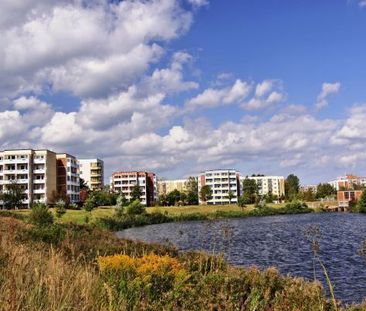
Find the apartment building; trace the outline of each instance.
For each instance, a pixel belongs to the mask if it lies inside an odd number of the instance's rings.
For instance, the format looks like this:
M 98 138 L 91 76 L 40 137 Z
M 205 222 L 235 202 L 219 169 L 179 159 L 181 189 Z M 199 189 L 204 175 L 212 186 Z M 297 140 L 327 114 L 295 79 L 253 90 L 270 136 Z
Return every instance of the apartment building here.
M 97 159 L 82 159 L 78 160 L 79 164 L 79 168 L 80 178 L 82 178 L 88 186 L 90 190 L 95 190 L 102 189 L 104 186 L 104 162 L 100 159 L 95 158 Z
M 210 186 L 212 193 L 212 198 L 206 202 L 203 202 L 200 197 L 199 202 L 201 204 L 208 204 L 212 205 L 223 204 L 229 204 L 230 202 L 228 196 L 229 190 L 234 194 L 233 198 L 231 199 L 231 203 L 237 203 L 240 194 L 239 183 L 239 174 L 236 170 L 230 169 L 219 169 L 217 170 L 208 170 L 201 173 L 198 178 L 198 193 L 200 193 L 201 188 L 206 185 Z
M 57 189 L 56 166 L 56 155 L 54 152 L 47 150 L 20 149 L 18 150 L 10 150 L 0 151 L 0 191 L 6 192 L 10 184 L 15 183 L 19 185 L 23 191 L 23 207 L 30 207 L 33 202 L 49 203 Z
M 125 195 L 128 200 L 131 200 L 131 193 L 133 189 L 136 185 L 139 185 L 142 193 L 140 199 L 141 203 L 147 206 L 153 206 L 156 200 L 157 196 L 157 176 L 153 173 L 138 171 L 132 171 L 130 172 L 116 172 L 112 174 L 111 183 L 111 187 L 113 192 L 121 192 Z
M 366 187 L 366 177 L 360 177 L 350 174 L 347 175 L 338 177 L 337 179 L 329 182 L 328 183 L 334 187 L 337 191 L 342 190 L 354 190 L 354 188 L 361 187 Z
M 62 194 L 67 196 L 71 203 L 78 203 L 80 200 L 80 188 L 79 167 L 77 159 L 73 156 L 66 153 L 56 154 L 57 164 L 57 190 L 58 194 Z
M 187 179 L 179 179 L 175 180 L 159 180 L 158 183 L 158 195 L 165 195 L 175 190 L 182 192 L 186 191 L 186 185 Z
M 272 195 L 276 195 L 278 197 L 284 196 L 285 194 L 285 177 L 281 176 L 263 176 L 259 175 L 255 176 L 253 175 L 251 176 L 246 176 L 250 179 L 252 179 L 256 181 L 258 188 L 258 194 L 261 196 L 268 195 L 266 194 L 272 193 Z M 240 187 L 242 193 L 243 182 L 246 177 L 242 176 L 241 178 L 240 176 Z
M 349 207 L 350 203 L 354 203 L 358 201 L 359 200 L 361 196 L 363 191 L 361 190 L 340 190 L 338 191 L 337 192 L 337 197 L 338 205 L 341 207 Z

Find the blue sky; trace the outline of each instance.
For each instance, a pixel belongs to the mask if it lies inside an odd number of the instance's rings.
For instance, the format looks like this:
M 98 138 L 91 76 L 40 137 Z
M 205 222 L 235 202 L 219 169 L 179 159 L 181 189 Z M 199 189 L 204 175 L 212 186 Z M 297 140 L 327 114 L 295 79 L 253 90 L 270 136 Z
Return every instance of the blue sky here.
M 0 6 L 0 148 L 42 147 L 83 157 L 102 157 L 106 163 L 106 177 L 116 170 L 143 169 L 157 172 L 160 177 L 178 178 L 195 174 L 202 170 L 223 167 L 233 167 L 245 174 L 258 173 L 282 175 L 297 173 L 304 184 L 325 181 L 348 172 L 366 176 L 366 131 L 363 126 L 366 116 L 366 2 L 362 0 L 280 0 L 179 0 L 123 1 L 91 0 L 86 6 L 79 0 L 28 0 L 18 4 L 4 1 Z

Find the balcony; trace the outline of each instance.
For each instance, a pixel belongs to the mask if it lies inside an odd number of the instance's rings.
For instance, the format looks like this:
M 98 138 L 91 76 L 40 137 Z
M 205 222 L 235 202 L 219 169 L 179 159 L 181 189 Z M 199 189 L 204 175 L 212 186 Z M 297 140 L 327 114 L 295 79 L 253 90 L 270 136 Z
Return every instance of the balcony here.
M 44 194 L 46 192 L 46 188 L 42 188 L 44 189 L 34 189 L 33 192 L 35 194 Z
M 42 164 L 46 163 L 46 158 L 34 158 L 33 161 L 33 163 L 38 164 Z
M 35 184 L 42 184 L 46 183 L 46 179 L 34 179 L 33 182 Z
M 33 172 L 35 174 L 44 174 L 45 173 L 45 169 L 44 168 L 40 168 L 38 169 L 34 169 Z

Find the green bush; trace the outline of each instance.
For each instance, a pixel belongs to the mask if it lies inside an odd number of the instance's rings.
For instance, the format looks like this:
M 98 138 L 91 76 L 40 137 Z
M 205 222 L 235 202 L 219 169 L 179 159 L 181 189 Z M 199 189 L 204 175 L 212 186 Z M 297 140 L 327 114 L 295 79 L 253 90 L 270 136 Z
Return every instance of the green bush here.
M 306 203 L 298 201 L 293 201 L 291 202 L 286 204 L 285 208 L 291 210 L 296 210 L 303 209 L 309 207 L 306 204 Z
M 139 200 L 135 200 L 129 204 L 126 209 L 126 213 L 129 215 L 138 215 L 142 214 L 146 212 L 146 208 L 141 204 Z
M 42 203 L 37 203 L 32 206 L 31 212 L 29 218 L 30 223 L 34 224 L 33 225 L 41 227 L 46 226 L 53 224 L 54 220 L 54 218 L 47 205 Z
M 84 211 L 91 212 L 96 206 L 97 208 L 97 203 L 95 198 L 93 197 L 95 196 L 89 196 L 84 203 L 83 208 L 86 210 Z
M 64 239 L 65 235 L 65 232 L 61 226 L 56 224 L 53 224 L 53 225 L 37 227 L 33 227 L 25 231 L 25 235 L 27 235 L 29 239 L 33 240 L 34 241 L 40 241 L 46 243 L 53 244 L 57 244 Z
M 61 218 L 66 212 L 66 205 L 65 201 L 64 201 L 61 199 L 57 201 L 55 205 L 55 209 L 57 218 Z

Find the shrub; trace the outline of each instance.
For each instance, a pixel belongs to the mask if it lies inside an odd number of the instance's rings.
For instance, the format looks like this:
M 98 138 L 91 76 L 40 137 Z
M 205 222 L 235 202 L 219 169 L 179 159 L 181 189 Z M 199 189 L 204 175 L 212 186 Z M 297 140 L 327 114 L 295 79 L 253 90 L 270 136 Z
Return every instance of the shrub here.
M 37 203 L 32 206 L 31 212 L 29 218 L 30 223 L 39 227 L 46 226 L 53 224 L 54 220 L 53 216 L 46 204 L 41 203 Z
M 86 210 L 84 211 L 91 212 L 96 206 L 97 208 L 97 203 L 95 198 L 93 196 L 89 196 L 84 203 L 83 208 Z
M 303 209 L 308 207 L 305 203 L 298 201 L 293 201 L 291 202 L 286 204 L 285 208 L 291 210 L 298 210 Z
M 57 244 L 61 241 L 62 241 L 65 236 L 65 232 L 61 226 L 56 224 L 54 224 L 49 226 L 33 227 L 29 229 L 28 229 L 24 232 L 26 236 L 30 239 L 34 241 L 40 241 L 46 243 L 53 244 Z
M 55 207 L 56 215 L 59 219 L 60 218 L 66 213 L 66 205 L 65 201 L 64 201 L 62 199 L 58 200 L 55 204 Z
M 121 194 L 117 197 L 116 204 L 116 216 L 121 218 L 124 213 L 125 208 L 128 204 L 128 202 L 126 198 L 123 194 Z
M 141 204 L 139 200 L 135 200 L 129 204 L 126 209 L 126 213 L 129 215 L 138 215 L 142 214 L 146 212 L 146 208 Z

